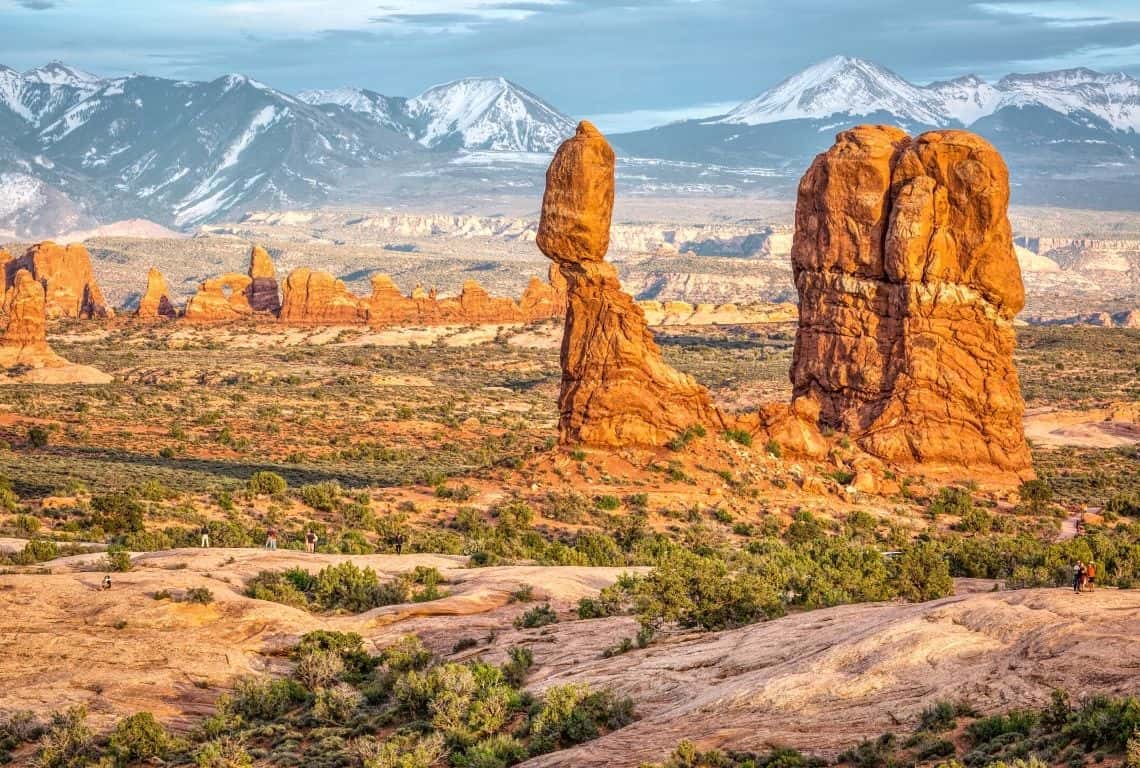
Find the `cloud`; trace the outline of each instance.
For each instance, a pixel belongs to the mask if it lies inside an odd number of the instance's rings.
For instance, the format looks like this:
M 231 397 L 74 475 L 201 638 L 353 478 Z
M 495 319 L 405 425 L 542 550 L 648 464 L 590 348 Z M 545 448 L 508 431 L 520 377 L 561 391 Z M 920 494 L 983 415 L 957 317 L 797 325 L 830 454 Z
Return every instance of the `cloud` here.
M 16 4 L 26 9 L 38 11 L 52 9 L 58 6 L 54 0 L 16 0 Z

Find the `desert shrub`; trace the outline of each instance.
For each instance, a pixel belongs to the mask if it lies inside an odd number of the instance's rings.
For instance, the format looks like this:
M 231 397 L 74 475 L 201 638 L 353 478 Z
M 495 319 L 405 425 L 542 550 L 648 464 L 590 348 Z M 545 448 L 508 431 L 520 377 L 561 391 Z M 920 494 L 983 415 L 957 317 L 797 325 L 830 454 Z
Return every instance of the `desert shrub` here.
M 919 541 L 905 550 L 901 556 L 892 561 L 893 569 L 893 577 L 897 585 L 897 593 L 904 598 L 916 602 L 936 599 L 953 594 L 953 583 L 948 563 L 938 548 L 931 543 Z
M 341 491 L 339 483 L 330 480 L 301 486 L 298 492 L 301 499 L 305 504 L 318 511 L 331 512 L 337 508 Z
M 838 762 L 851 764 L 857 768 L 889 768 L 896 764 L 895 756 L 897 741 L 893 734 L 885 734 L 874 740 L 864 740 L 854 747 L 839 755 Z
M 294 675 L 305 687 L 312 691 L 327 687 L 338 681 L 345 670 L 345 662 L 338 651 L 313 649 L 309 650 L 299 657 Z
M 548 688 L 543 699 L 528 721 L 527 730 L 530 736 L 529 751 L 531 755 L 543 754 L 597 738 L 603 729 L 612 730 L 622 727 L 633 721 L 633 704 L 631 699 L 617 699 L 608 691 L 594 691 L 589 686 L 578 684 L 569 684 Z
M 264 679 L 247 677 L 238 680 L 229 701 L 229 705 L 233 712 L 250 721 L 269 721 L 276 720 L 306 701 L 308 696 L 304 687 L 293 679 Z
M 453 757 L 451 763 L 456 768 L 506 768 L 521 762 L 528 756 L 527 748 L 514 736 L 499 734 L 484 739 L 469 747 L 463 752 Z
M 187 590 L 184 596 L 184 602 L 207 605 L 214 601 L 214 596 L 211 590 L 205 587 L 194 587 Z
M 37 449 L 46 447 L 49 443 L 50 439 L 50 432 L 47 428 L 37 425 L 33 425 L 27 429 L 26 438 L 28 446 Z
M 91 499 L 92 523 L 110 534 L 120 534 L 141 531 L 144 526 L 144 508 L 133 496 L 124 492 L 113 492 L 104 495 L 96 496 Z
M 973 508 L 973 502 L 970 492 L 962 487 L 948 486 L 940 489 L 938 493 L 931 501 L 928 506 L 928 514 L 933 518 L 943 515 L 951 515 L 960 516 L 965 514 Z
M 35 714 L 27 709 L 8 712 L 0 712 L 0 766 L 10 761 L 10 753 L 17 748 L 40 738 L 44 731 L 45 726 Z
M 309 608 L 309 602 L 307 596 L 281 571 L 261 571 L 248 582 L 246 590 L 246 595 L 251 598 L 275 602 L 299 608 Z
M 41 737 L 36 756 L 36 763 L 39 768 L 76 768 L 87 764 L 92 754 L 94 742 L 93 735 L 86 723 L 87 712 L 85 707 L 77 706 L 62 712 L 54 713 L 47 728 Z
M 370 568 L 361 569 L 350 561 L 326 567 L 318 573 L 313 594 L 314 601 L 324 610 L 342 610 L 353 613 L 362 612 L 383 604 L 389 604 L 394 601 L 383 602 L 381 596 L 381 587 L 378 575 Z
M 509 649 L 508 654 L 508 660 L 502 667 L 504 677 L 509 684 L 520 688 L 525 681 L 526 677 L 534 662 L 532 652 L 528 647 L 516 646 Z
M 547 496 L 542 509 L 543 516 L 555 521 L 572 524 L 580 522 L 589 514 L 590 504 L 585 497 L 573 491 L 569 491 L 565 493 L 550 492 Z
M 170 743 L 170 738 L 165 729 L 150 712 L 141 712 L 118 721 L 109 738 L 108 747 L 118 765 L 126 765 L 141 761 L 149 761 L 163 757 Z
M 246 750 L 242 741 L 236 738 L 223 736 L 201 746 L 194 755 L 194 762 L 197 768 L 247 768 L 252 765 L 252 758 Z
M 272 471 L 258 471 L 251 475 L 247 481 L 247 488 L 251 493 L 265 495 L 275 495 L 284 493 L 288 488 L 288 483 L 284 477 Z
M 920 729 L 936 733 L 940 733 L 952 730 L 956 727 L 959 710 L 955 703 L 942 700 L 924 709 L 920 717 Z
M 752 445 L 752 435 L 746 430 L 742 429 L 730 428 L 725 431 L 725 436 L 729 441 L 734 442 L 747 447 Z
M 1040 717 L 1037 713 L 1026 710 L 1016 710 L 1009 713 L 981 718 L 969 724 L 966 729 L 966 734 L 973 744 L 978 744 L 988 742 L 998 737 L 1010 734 L 1016 734 L 1020 736 L 1027 736 Z
M 42 539 L 37 539 L 33 538 L 28 541 L 19 555 L 16 559 L 17 564 L 31 564 L 48 561 L 54 559 L 59 556 L 59 546 L 54 542 Z
M 1140 732 L 1140 699 L 1133 697 L 1114 699 L 1102 696 L 1095 696 L 1083 706 L 1073 712 L 1064 730 L 1065 735 L 1080 742 L 1087 749 L 1106 748 L 1113 751 L 1124 751 L 1130 737 Z
M 118 550 L 120 551 L 109 551 L 102 560 L 101 565 L 101 569 L 105 571 L 116 572 L 129 572 L 132 568 L 132 563 L 130 557 L 129 552 Z
M 410 733 L 400 733 L 382 742 L 372 740 L 363 744 L 358 741 L 355 745 L 355 749 L 364 768 L 432 768 L 438 765 L 446 752 L 443 737 L 438 734 L 420 736 Z
M 547 602 L 528 610 L 523 614 L 515 619 L 513 623 L 516 628 L 537 628 L 558 622 L 558 618 L 556 613 Z
M 673 621 L 682 627 L 718 630 L 745 625 L 762 618 L 779 603 L 779 597 L 772 586 L 749 573 L 730 573 L 725 561 L 701 556 L 685 551 L 678 551 L 669 555 L 649 574 L 634 585 L 633 600 L 636 612 L 643 626 L 655 628 Z
M 317 691 L 313 706 L 313 715 L 319 720 L 332 723 L 341 723 L 349 720 L 361 704 L 362 698 L 358 691 L 350 685 L 343 683 Z
M 1034 514 L 1041 514 L 1052 500 L 1053 496 L 1053 490 L 1046 481 L 1038 479 L 1024 481 L 1019 487 L 1019 498 L 1028 510 Z

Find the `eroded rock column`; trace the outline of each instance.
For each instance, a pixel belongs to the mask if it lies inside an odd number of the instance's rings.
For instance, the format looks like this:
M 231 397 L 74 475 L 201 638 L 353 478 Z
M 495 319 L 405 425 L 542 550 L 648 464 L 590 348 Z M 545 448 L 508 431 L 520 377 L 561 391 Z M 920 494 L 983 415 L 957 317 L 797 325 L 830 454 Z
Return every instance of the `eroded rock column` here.
M 608 446 L 660 446 L 695 423 L 719 428 L 723 423 L 706 390 L 690 376 L 666 366 L 647 326 L 642 310 L 621 288 L 615 268 L 604 260 L 608 247 L 614 196 L 614 152 L 600 132 L 589 122 L 581 122 L 575 136 L 561 145 L 548 170 L 537 243 L 544 254 L 555 262 L 566 282 L 567 300 L 566 325 L 561 349 L 560 436 L 563 443 Z

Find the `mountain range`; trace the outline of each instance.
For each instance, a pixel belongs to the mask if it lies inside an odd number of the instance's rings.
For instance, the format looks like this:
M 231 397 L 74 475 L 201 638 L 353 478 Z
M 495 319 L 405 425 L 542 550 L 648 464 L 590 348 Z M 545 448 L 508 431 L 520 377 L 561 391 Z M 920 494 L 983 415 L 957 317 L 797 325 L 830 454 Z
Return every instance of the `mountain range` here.
M 179 81 L 141 75 L 104 79 L 57 61 L 23 73 L 0 66 L 0 231 L 15 237 L 73 230 L 116 219 L 145 218 L 185 229 L 252 210 L 298 208 L 345 201 L 371 202 L 457 188 L 492 191 L 533 188 L 549 153 L 574 130 L 574 121 L 536 95 L 503 78 L 469 78 L 436 86 L 413 98 L 387 96 L 367 89 L 344 88 L 288 94 L 242 75 L 227 75 L 208 82 Z M 1123 74 L 1103 74 L 1086 69 L 1009 75 L 991 83 L 972 75 L 919 86 L 866 59 L 837 56 L 809 67 L 724 114 L 610 137 L 627 162 L 621 183 L 658 191 L 745 191 L 766 185 L 787 192 L 814 155 L 829 145 L 836 131 L 860 122 L 892 122 L 914 132 L 934 128 L 969 128 L 989 138 L 1008 159 L 1019 201 L 1079 206 L 1140 208 L 1140 81 Z

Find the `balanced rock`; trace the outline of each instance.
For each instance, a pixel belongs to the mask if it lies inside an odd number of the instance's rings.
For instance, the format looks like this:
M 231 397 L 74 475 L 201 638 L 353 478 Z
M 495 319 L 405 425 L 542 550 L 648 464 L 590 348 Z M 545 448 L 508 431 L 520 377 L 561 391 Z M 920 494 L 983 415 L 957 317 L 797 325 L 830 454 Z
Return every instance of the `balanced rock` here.
M 9 260 L 4 264 L 6 289 L 13 288 L 16 274 L 21 270 L 25 270 L 45 288 L 45 310 L 48 318 L 104 318 L 110 314 L 102 294 L 94 278 L 90 257 L 83 245 L 75 244 L 60 246 L 48 240 L 31 247 L 23 256 Z
M 614 152 L 600 132 L 588 122 L 581 122 L 574 136 L 561 145 L 548 170 L 537 243 L 542 252 L 556 263 L 566 281 L 568 302 L 561 353 L 560 434 L 562 442 L 610 446 L 661 446 L 694 424 L 717 426 L 724 424 L 706 389 L 689 376 L 666 365 L 648 329 L 641 309 L 621 288 L 616 269 L 604 260 L 608 248 L 614 196 Z
M 246 290 L 248 304 L 254 312 L 264 312 L 276 314 L 280 311 L 281 303 L 275 267 L 269 254 L 264 248 L 254 245 L 251 251 L 248 275 L 252 281 Z
M 144 319 L 171 318 L 176 316 L 177 312 L 169 296 L 169 289 L 166 280 L 158 269 L 151 267 L 148 272 L 146 291 L 140 300 L 135 316 Z
M 980 137 L 963 131 L 936 131 L 912 139 L 899 129 L 882 126 L 861 126 L 839 134 L 833 147 L 817 157 L 799 185 L 792 259 L 801 312 L 791 374 L 795 399 L 818 409 L 820 424 L 853 434 L 866 451 L 885 460 L 988 467 L 1028 474 L 1030 458 L 1022 427 L 1023 403 L 1012 358 L 1015 340 L 1012 320 L 1023 306 L 1023 288 L 1007 215 L 1009 192 L 1007 168 L 996 150 Z
M 292 271 L 285 280 L 282 305 L 279 317 L 282 322 L 304 325 L 335 325 L 364 323 L 368 318 L 368 303 L 349 292 L 344 283 L 326 272 L 301 267 Z
M 196 322 L 218 322 L 232 320 L 250 315 L 253 311 L 248 302 L 247 291 L 251 283 L 251 277 L 237 273 L 226 273 L 220 276 L 208 279 L 201 284 L 197 292 L 187 303 L 184 314 L 185 319 Z

